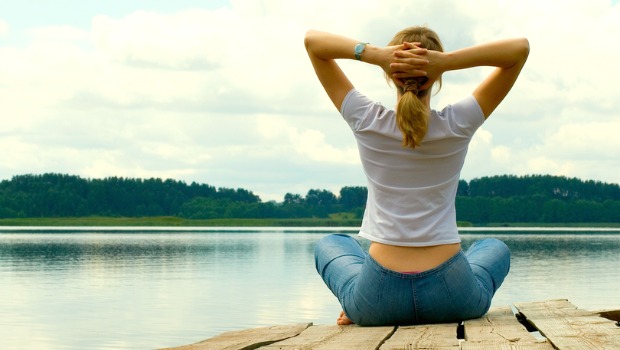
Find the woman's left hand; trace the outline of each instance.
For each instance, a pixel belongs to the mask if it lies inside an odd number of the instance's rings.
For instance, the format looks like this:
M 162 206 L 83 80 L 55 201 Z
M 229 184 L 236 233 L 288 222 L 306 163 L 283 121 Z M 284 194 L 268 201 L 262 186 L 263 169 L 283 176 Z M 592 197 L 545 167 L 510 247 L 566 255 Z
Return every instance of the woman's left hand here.
M 429 61 L 427 54 L 428 50 L 424 48 L 420 48 L 418 43 L 404 43 L 401 50 L 394 51 L 394 58 L 390 65 L 391 75 L 392 79 L 398 84 L 402 86 L 402 79 L 424 76 L 428 76 L 428 72 L 427 72 Z
M 428 75 L 423 68 L 429 61 L 423 57 L 428 50 L 415 46 L 415 48 L 408 48 L 405 43 L 400 45 L 388 46 L 380 48 L 379 60 L 378 64 L 393 81 L 399 86 L 403 85 L 402 81 L 396 78 L 395 79 L 395 74 L 399 74 L 401 78 L 425 76 Z M 418 45 L 421 43 L 410 43 L 410 45 Z

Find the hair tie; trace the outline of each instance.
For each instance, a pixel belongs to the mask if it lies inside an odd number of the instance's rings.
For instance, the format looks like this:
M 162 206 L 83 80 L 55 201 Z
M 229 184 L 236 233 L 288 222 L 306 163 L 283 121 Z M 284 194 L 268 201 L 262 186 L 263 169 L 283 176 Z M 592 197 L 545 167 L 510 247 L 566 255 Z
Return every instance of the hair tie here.
M 415 95 L 417 96 L 419 92 L 421 85 L 418 79 L 406 79 L 404 85 L 404 92 L 411 92 Z

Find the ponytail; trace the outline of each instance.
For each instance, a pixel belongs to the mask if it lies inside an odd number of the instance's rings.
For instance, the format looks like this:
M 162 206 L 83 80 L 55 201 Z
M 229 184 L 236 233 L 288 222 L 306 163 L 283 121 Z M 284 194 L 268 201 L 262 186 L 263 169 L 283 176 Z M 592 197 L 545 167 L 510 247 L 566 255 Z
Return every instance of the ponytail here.
M 414 77 L 403 80 L 405 87 L 397 86 L 400 97 L 396 109 L 396 116 L 397 124 L 403 136 L 402 146 L 413 148 L 420 146 L 422 140 L 427 133 L 430 114 L 429 107 L 425 106 L 420 99 L 426 96 L 431 90 L 420 90 L 420 87 L 424 85 L 428 79 L 427 77 Z M 426 27 L 422 26 L 415 26 L 406 28 L 397 33 L 388 45 L 399 45 L 405 42 L 414 43 L 420 43 L 417 46 L 430 50 L 444 52 L 443 47 L 437 33 Z M 435 82 L 441 90 L 442 82 L 440 75 Z M 386 73 L 385 77 L 388 83 L 392 82 L 392 78 Z
M 426 82 L 427 77 L 419 77 L 415 78 L 410 78 L 406 80 L 399 100 L 397 106 L 396 118 L 397 124 L 403 136 L 402 146 L 413 148 L 419 146 L 428 129 L 428 122 L 430 113 L 429 108 L 419 99 L 427 94 L 428 90 L 420 91 L 420 87 Z

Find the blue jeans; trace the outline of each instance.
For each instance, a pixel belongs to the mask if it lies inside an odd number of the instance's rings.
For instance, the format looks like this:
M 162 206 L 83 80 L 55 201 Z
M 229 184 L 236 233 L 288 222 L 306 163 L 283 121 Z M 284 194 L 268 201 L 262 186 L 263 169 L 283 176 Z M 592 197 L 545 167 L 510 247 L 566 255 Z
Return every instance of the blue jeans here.
M 351 321 L 361 326 L 402 325 L 457 322 L 483 316 L 490 307 L 492 298 L 508 273 L 510 265 L 510 251 L 502 241 L 493 238 L 477 241 L 465 252 L 461 251 L 437 267 L 415 274 L 405 274 L 390 270 L 380 265 L 350 236 L 336 234 L 327 236 L 318 241 L 315 250 L 315 263 L 318 272 L 329 288 L 338 299 L 344 311 Z

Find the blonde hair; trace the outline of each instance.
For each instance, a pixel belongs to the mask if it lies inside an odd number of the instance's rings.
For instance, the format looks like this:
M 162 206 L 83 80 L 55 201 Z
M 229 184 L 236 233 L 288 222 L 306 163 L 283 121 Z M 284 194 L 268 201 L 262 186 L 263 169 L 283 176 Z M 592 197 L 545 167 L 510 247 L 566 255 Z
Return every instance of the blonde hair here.
M 428 129 L 428 122 L 430 114 L 430 110 L 420 99 L 428 94 L 430 90 L 420 90 L 420 87 L 424 85 L 427 81 L 427 77 L 414 77 L 403 80 L 404 86 L 397 86 L 400 98 L 397 105 L 396 118 L 398 126 L 403 136 L 402 147 L 409 147 L 413 149 L 420 144 Z M 388 45 L 397 45 L 407 42 L 419 42 L 421 47 L 430 50 L 439 51 L 443 52 L 443 46 L 437 34 L 432 30 L 426 27 L 418 26 L 403 29 L 397 33 Z M 437 80 L 440 90 L 442 83 L 441 76 Z

